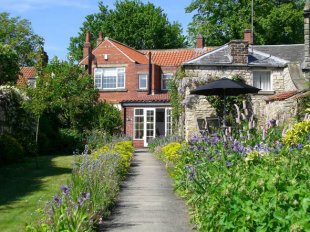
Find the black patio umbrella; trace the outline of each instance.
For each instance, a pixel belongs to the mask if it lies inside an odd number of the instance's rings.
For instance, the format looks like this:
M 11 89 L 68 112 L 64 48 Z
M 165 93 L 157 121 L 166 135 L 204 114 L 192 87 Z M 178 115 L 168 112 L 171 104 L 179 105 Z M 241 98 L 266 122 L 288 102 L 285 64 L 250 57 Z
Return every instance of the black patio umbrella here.
M 242 94 L 252 93 L 256 93 L 261 90 L 261 89 L 245 84 L 239 81 L 232 80 L 225 77 L 207 84 L 202 86 L 200 86 L 190 92 L 190 94 L 209 96 L 214 95 L 220 95 L 224 97 L 224 105 L 223 120 L 223 124 L 224 128 L 226 126 L 225 122 L 226 106 L 226 96 L 236 96 Z

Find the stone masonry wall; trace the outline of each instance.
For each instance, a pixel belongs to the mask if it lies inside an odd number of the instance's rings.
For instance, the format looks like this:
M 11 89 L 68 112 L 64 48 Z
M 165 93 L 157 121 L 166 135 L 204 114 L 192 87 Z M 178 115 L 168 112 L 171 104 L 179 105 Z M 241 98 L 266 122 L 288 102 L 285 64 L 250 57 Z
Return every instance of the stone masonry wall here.
M 216 77 L 226 77 L 230 78 L 235 75 L 238 75 L 244 78 L 247 84 L 252 85 L 253 81 L 252 76 L 253 69 L 249 67 L 242 67 L 238 68 L 234 67 L 208 67 L 193 66 L 185 68 L 186 77 L 179 83 L 179 92 L 184 95 L 183 106 L 184 104 L 184 114 L 182 118 L 184 121 L 184 135 L 186 139 L 199 132 L 197 121 L 197 119 L 215 116 L 215 111 L 206 100 L 204 96 L 200 96 L 190 95 L 190 91 L 196 87 L 204 84 Z M 286 119 L 292 118 L 295 111 L 296 103 L 293 98 L 283 101 L 277 101 L 269 103 L 265 101 L 274 94 L 289 90 L 297 90 L 290 77 L 288 68 L 281 69 L 277 69 L 270 69 L 271 73 L 271 78 L 273 91 L 260 94 L 251 95 L 252 102 L 257 116 L 261 125 L 265 123 L 269 119 L 282 119 L 284 114 Z

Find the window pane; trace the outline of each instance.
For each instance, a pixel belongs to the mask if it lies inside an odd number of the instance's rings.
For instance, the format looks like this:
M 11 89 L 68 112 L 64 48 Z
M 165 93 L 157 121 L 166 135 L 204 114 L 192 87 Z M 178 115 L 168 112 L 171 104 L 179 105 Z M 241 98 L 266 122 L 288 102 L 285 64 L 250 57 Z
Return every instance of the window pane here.
M 162 86 L 162 90 L 168 90 L 169 88 L 169 79 L 170 81 L 173 76 L 174 75 L 170 73 L 166 74 L 168 73 L 164 74 L 162 74 L 162 80 L 161 78 Z
M 96 68 L 94 72 L 95 72 L 94 79 L 94 84 L 96 88 L 101 89 L 108 89 L 125 88 L 125 68 Z
M 117 85 L 118 88 L 124 88 L 125 86 L 125 76 L 124 69 L 120 68 L 122 69 L 118 69 L 117 72 L 118 77 L 117 82 L 118 82 Z
M 254 72 L 253 73 L 253 86 L 254 86 L 263 90 L 271 90 L 271 83 L 270 72 L 266 71 L 256 71 Z
M 139 89 L 147 89 L 147 74 L 139 74 L 138 79 L 139 77 Z

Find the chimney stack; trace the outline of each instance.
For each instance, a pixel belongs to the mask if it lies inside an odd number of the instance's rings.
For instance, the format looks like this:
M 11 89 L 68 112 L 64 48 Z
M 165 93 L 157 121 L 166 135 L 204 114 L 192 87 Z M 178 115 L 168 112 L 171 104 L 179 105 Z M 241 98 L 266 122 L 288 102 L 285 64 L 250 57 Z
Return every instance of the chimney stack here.
M 233 40 L 228 43 L 229 49 L 229 53 L 232 58 L 232 63 L 237 64 L 247 64 L 248 62 L 248 47 L 249 45 L 247 41 L 241 40 Z
M 304 9 L 304 43 L 305 47 L 304 54 L 304 64 L 303 68 L 306 69 L 310 69 L 310 0 L 307 0 Z
M 196 48 L 204 48 L 204 39 L 202 35 L 198 35 L 196 38 Z
M 86 33 L 86 37 L 83 48 L 83 58 L 87 57 L 89 54 L 89 50 L 91 50 L 90 36 L 90 32 L 88 30 Z
M 244 41 L 247 41 L 249 45 L 253 45 L 253 42 L 252 33 L 251 29 L 245 29 L 244 32 Z
M 101 32 L 99 32 L 99 35 L 97 40 L 96 43 L 97 47 L 103 40 L 103 33 Z
M 86 37 L 83 48 L 83 58 L 87 57 L 88 55 L 88 64 L 87 66 L 88 74 L 91 74 L 92 70 L 92 50 L 90 40 L 90 33 L 88 30 L 86 33 Z

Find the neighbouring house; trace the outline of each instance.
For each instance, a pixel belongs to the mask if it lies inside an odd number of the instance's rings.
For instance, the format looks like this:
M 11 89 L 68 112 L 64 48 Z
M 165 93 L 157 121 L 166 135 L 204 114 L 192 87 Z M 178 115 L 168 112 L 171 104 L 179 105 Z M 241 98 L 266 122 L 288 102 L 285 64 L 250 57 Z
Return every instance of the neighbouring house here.
M 37 75 L 36 68 L 34 67 L 21 67 L 20 69 L 19 76 L 17 82 L 18 85 L 27 85 L 31 87 L 35 87 L 36 85 L 36 81 Z
M 178 67 L 184 62 L 200 55 L 211 49 L 202 47 L 203 38 L 199 36 L 196 41 L 196 48 L 149 50 L 138 51 L 110 38 L 104 38 L 102 33 L 99 34 L 96 47 L 92 50 L 90 40 L 90 33 L 87 32 L 83 50 L 83 58 L 79 64 L 84 66 L 94 78 L 94 85 L 99 91 L 100 95 L 100 99 L 112 103 L 122 111 L 123 125 L 123 133 L 133 138 L 135 147 L 144 147 L 148 146 L 148 142 L 155 137 L 168 135 L 172 133 L 171 105 L 169 100 L 168 89 L 168 83 L 175 73 Z
M 179 84 L 179 92 L 183 97 L 184 110 L 180 124 L 184 126 L 182 133 L 186 138 L 199 133 L 199 121 L 214 117 L 215 112 L 204 96 L 190 95 L 190 90 L 217 77 L 217 78 L 226 77 L 230 78 L 237 75 L 243 78 L 247 84 L 252 85 L 261 89 L 260 93 L 251 95 L 252 104 L 261 125 L 265 123 L 268 119 L 289 120 L 295 116 L 297 108 L 297 99 L 305 93 L 309 87 L 310 63 L 310 23 L 310 1 L 308 0 L 304 12 L 305 22 L 304 26 L 305 30 L 305 44 L 275 45 L 251 45 L 252 39 L 251 34 L 251 30 L 245 30 L 243 40 L 234 40 L 220 47 L 188 61 L 183 64 L 185 72 L 185 76 Z

